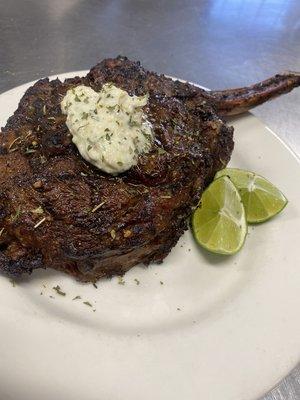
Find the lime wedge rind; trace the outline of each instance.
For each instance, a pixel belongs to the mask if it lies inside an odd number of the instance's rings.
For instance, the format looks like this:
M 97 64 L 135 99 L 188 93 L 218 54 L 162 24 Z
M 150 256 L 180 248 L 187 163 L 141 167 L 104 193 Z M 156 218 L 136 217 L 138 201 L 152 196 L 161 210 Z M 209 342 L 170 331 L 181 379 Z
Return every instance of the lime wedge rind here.
M 236 168 L 225 168 L 216 174 L 215 179 L 218 179 L 223 176 L 227 176 L 232 181 L 239 191 L 245 207 L 247 222 L 251 224 L 260 224 L 278 215 L 286 206 L 288 202 L 286 198 L 281 191 L 265 178 L 252 172 Z

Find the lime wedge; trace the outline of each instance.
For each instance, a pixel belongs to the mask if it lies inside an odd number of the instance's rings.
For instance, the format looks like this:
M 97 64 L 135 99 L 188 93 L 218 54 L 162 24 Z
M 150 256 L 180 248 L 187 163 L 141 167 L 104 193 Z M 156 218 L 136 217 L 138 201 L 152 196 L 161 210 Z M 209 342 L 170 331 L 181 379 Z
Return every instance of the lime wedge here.
M 229 177 L 239 191 L 243 203 L 245 208 L 246 218 L 249 223 L 260 223 L 266 221 L 280 212 L 286 205 L 288 201 L 285 197 L 274 185 L 264 178 L 252 172 L 233 168 L 227 168 L 217 172 L 215 179 L 225 176 Z
M 228 177 L 225 176 L 213 181 L 208 188 L 204 191 L 199 204 L 192 216 L 192 228 L 194 237 L 197 242 L 206 249 L 215 253 L 229 255 L 234 254 L 240 250 L 244 243 L 247 230 L 247 225 L 245 215 L 245 211 L 238 191 L 234 185 Z

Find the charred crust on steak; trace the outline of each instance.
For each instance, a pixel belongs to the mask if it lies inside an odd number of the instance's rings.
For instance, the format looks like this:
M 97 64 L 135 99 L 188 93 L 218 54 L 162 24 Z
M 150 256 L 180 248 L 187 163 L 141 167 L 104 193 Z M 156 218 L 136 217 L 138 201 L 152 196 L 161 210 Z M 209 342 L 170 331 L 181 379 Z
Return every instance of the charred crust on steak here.
M 83 78 L 76 77 L 65 81 L 42 79 L 27 90 L 20 102 L 17 110 L 9 119 L 0 136 L 0 228 L 4 228 L 0 240 L 0 270 L 14 276 L 40 268 L 52 268 L 66 272 L 79 280 L 95 282 L 98 278 L 122 274 L 138 263 L 162 262 L 187 227 L 187 220 L 202 192 L 217 171 L 228 163 L 233 149 L 233 128 L 229 127 L 218 117 L 205 92 L 189 84 L 176 81 L 143 69 L 139 62 L 133 62 L 124 57 L 101 61 Z M 80 84 L 88 85 L 98 92 L 105 82 L 112 82 L 132 95 L 142 95 L 149 92 L 149 103 L 146 111 L 154 129 L 156 140 L 150 153 L 140 156 L 137 166 L 116 177 L 107 174 L 87 163 L 79 154 L 71 139 L 60 104 L 67 90 Z M 33 213 L 39 207 L 43 210 L 43 214 Z M 94 207 L 103 203 L 100 207 L 93 212 Z M 36 226 L 42 218 L 44 223 Z

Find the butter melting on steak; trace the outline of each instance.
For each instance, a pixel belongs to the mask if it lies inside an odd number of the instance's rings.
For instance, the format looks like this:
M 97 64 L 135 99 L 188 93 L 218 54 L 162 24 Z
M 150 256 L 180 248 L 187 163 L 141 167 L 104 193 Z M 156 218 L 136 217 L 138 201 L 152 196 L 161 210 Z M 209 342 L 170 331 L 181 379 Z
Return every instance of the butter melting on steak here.
M 227 165 L 233 149 L 233 128 L 226 125 L 215 112 L 230 114 L 247 108 L 247 104 L 255 105 L 253 89 L 248 88 L 248 99 L 244 93 L 210 92 L 144 70 L 138 62 L 133 62 L 123 57 L 103 61 L 90 70 L 86 77 L 69 79 L 65 81 L 42 79 L 27 90 L 14 114 L 8 121 L 0 136 L 0 270 L 12 276 L 29 273 L 38 268 L 53 268 L 67 273 L 82 281 L 95 282 L 100 278 L 123 274 L 138 263 L 162 262 L 187 227 L 187 221 L 202 192 L 218 170 Z M 139 164 L 117 177 L 106 174 L 85 161 L 79 154 L 72 140 L 61 111 L 61 102 L 68 89 L 81 85 L 89 86 L 98 92 L 108 81 L 132 95 L 143 95 L 149 92 L 149 100 L 145 111 L 154 129 L 155 141 L 150 153 L 139 156 Z

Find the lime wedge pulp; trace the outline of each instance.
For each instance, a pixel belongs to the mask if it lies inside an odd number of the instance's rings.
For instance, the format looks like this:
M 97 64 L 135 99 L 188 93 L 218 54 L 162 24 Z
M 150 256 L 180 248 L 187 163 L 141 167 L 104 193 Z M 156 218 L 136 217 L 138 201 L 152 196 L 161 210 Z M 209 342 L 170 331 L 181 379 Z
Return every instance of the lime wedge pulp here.
M 228 177 L 225 176 L 213 181 L 210 185 L 203 193 L 199 204 L 192 216 L 192 229 L 195 240 L 202 246 L 208 250 L 216 253 L 229 255 L 234 254 L 240 250 L 244 243 L 247 231 L 247 224 L 245 216 L 245 211 L 238 191 L 234 185 Z
M 245 208 L 246 218 L 249 223 L 260 223 L 266 221 L 280 212 L 287 205 L 287 200 L 283 194 L 271 183 L 263 177 L 252 172 L 234 168 L 227 168 L 220 171 L 216 174 L 215 179 L 226 176 L 231 180 L 238 190 Z

